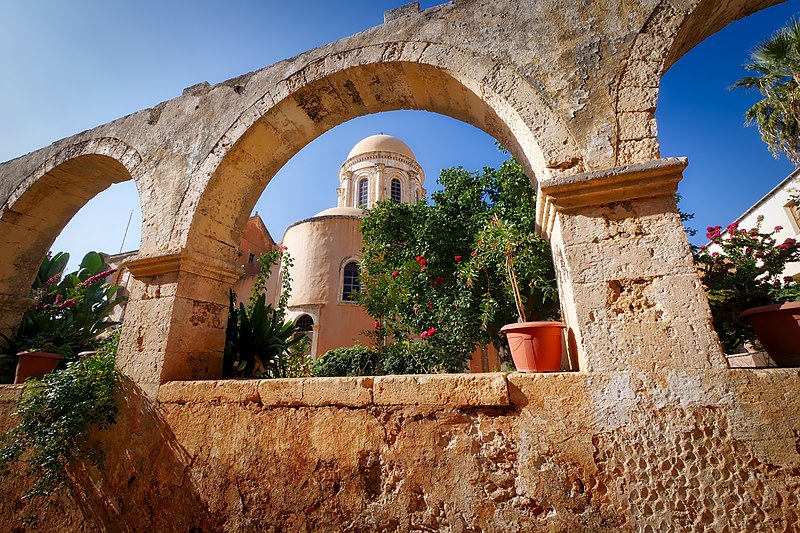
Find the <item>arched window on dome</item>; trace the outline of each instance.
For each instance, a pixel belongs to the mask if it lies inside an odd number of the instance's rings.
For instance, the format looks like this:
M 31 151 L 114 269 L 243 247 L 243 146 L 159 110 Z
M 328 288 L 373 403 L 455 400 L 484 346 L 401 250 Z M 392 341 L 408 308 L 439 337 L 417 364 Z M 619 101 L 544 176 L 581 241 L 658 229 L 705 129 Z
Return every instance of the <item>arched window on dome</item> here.
M 297 331 L 302 332 L 312 332 L 314 324 L 313 319 L 310 315 L 304 314 L 297 318 L 295 325 L 296 324 Z
M 391 181 L 391 199 L 396 202 L 401 202 L 401 183 L 399 179 L 393 178 Z
M 353 261 L 345 264 L 343 275 L 343 280 L 342 301 L 355 301 L 358 293 L 360 292 L 359 267 L 357 262 Z
M 367 178 L 362 178 L 358 184 L 358 207 L 365 209 L 368 207 L 369 184 Z

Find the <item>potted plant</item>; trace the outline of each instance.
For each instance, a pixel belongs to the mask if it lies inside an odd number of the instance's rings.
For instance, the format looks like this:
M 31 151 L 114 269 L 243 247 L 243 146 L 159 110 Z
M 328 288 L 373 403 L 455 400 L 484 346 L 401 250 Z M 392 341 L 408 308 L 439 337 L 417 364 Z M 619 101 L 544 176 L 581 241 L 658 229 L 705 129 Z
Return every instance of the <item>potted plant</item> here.
M 38 271 L 29 295 L 30 307 L 23 315 L 20 326 L 9 335 L 0 333 L 6 345 L 3 350 L 7 357 L 17 357 L 14 383 L 20 383 L 31 377 L 38 379 L 55 369 L 62 361 L 75 359 L 79 352 L 95 348 L 102 332 L 117 323 L 108 319 L 108 315 L 115 306 L 123 302 L 125 298 L 119 294 L 120 287 L 106 284 L 105 280 L 114 271 L 108 269 L 101 255 L 96 252 L 89 252 L 83 259 L 77 271 L 62 275 L 69 258 L 65 252 L 46 257 Z
M 781 276 L 787 263 L 800 261 L 800 248 L 795 239 L 788 238 L 779 243 L 775 236 L 782 229 L 779 225 L 769 232 L 761 231 L 761 218 L 754 229 L 742 229 L 735 222 L 723 230 L 720 225 L 707 228 L 708 245 L 698 248 L 694 255 L 709 300 L 715 328 L 726 353 L 737 353 L 746 345 L 756 350 L 765 349 L 778 366 L 800 366 L 800 324 L 797 319 L 800 314 L 800 285 L 790 277 Z
M 488 278 L 490 270 L 497 274 L 494 285 L 487 288 L 482 307 L 487 314 L 485 322 L 491 319 L 498 299 L 510 295 L 514 302 L 518 321 L 501 327 L 501 331 L 506 334 L 514 364 L 519 372 L 551 372 L 560 370 L 562 357 L 562 332 L 566 325 L 560 321 L 548 320 L 558 316 L 558 298 L 554 272 L 548 243 L 538 235 L 523 231 L 514 224 L 501 219 L 495 215 L 484 227 L 479 234 L 477 245 L 467 266 L 469 279 L 476 280 L 482 275 Z M 534 315 L 541 320 L 530 322 L 526 319 Z

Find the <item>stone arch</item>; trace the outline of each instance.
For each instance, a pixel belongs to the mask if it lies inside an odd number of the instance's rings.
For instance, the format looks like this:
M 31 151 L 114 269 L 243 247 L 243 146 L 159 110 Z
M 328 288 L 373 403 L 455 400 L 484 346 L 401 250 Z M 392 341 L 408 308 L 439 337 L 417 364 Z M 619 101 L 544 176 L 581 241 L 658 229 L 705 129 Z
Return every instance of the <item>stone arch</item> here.
M 689 13 L 666 2 L 659 4 L 634 39 L 628 58 L 621 62 L 614 91 L 613 101 L 616 120 L 617 144 L 615 151 L 616 164 L 621 165 L 642 162 L 659 158 L 660 153 L 655 115 L 661 78 L 671 66 L 698 44 L 733 22 L 778 2 L 773 0 L 761 1 L 757 7 L 744 0 L 703 0 Z
M 39 265 L 59 234 L 80 208 L 99 193 L 113 184 L 132 179 L 143 159 L 137 151 L 118 139 L 105 137 L 93 139 L 67 146 L 47 159 L 20 181 L 5 200 L 0 211 L 0 316 L 3 326 L 15 325 L 24 308 L 28 292 Z
M 185 211 L 194 213 L 188 234 L 183 237 L 188 252 L 227 262 L 248 214 L 273 175 L 295 154 L 322 133 L 348 120 L 368 114 L 401 109 L 433 111 L 472 124 L 496 138 L 514 154 L 535 182 L 558 175 L 586 170 L 582 154 L 565 124 L 549 107 L 540 93 L 514 69 L 484 57 L 444 45 L 414 42 L 391 42 L 334 53 L 312 60 L 270 89 L 252 106 L 243 112 L 220 140 L 198 170 L 199 180 L 208 180 L 205 189 L 183 206 Z

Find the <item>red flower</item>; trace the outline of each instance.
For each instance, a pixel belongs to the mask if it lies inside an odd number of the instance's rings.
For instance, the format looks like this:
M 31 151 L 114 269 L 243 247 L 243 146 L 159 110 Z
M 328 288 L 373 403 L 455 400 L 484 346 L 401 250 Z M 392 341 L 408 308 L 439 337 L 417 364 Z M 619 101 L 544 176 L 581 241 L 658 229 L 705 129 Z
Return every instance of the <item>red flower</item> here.
M 436 333 L 436 329 L 435 328 L 431 328 L 427 330 L 427 336 L 432 336 Z
M 456 255 L 455 258 L 455 262 L 460 262 L 462 260 L 462 256 L 460 255 Z
M 427 264 L 427 260 L 423 258 L 422 257 L 419 261 L 419 264 L 424 268 Z
M 374 323 L 375 328 L 380 328 L 380 324 L 381 326 L 380 320 L 376 320 Z
M 422 337 L 420 338 L 424 338 L 423 339 L 427 337 L 428 335 L 427 331 L 422 331 L 420 336 Z
M 431 302 L 433 301 L 429 302 L 428 307 L 429 309 L 433 309 L 433 302 Z
M 418 313 L 419 308 L 415 306 L 413 310 L 415 315 Z
M 797 243 L 797 242 L 795 239 L 791 238 L 787 238 L 784 242 L 784 244 L 793 245 Z
M 392 276 L 396 278 L 397 276 L 398 278 L 399 272 L 398 270 L 394 270 L 392 274 Z
M 778 225 L 774 227 L 774 231 L 780 231 L 784 228 L 783 227 Z
M 418 263 L 422 258 L 422 257 L 423 256 L 419 255 L 418 256 L 417 255 L 415 259 Z

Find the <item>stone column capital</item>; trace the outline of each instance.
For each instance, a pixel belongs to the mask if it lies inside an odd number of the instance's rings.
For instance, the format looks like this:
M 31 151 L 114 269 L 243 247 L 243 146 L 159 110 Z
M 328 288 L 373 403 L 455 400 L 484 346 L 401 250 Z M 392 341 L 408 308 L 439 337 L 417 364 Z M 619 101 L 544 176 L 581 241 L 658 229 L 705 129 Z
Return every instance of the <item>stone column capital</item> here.
M 195 253 L 189 253 L 186 249 L 155 256 L 140 256 L 125 262 L 121 265 L 130 271 L 132 276 L 138 280 L 171 273 L 187 273 L 219 281 L 233 283 L 241 277 L 241 273 L 223 261 Z
M 545 235 L 549 234 L 554 221 L 556 212 L 563 213 L 575 212 L 584 208 L 643 198 L 674 195 L 688 161 L 685 157 L 659 159 L 647 162 L 576 174 L 563 176 L 540 182 L 538 196 L 537 222 Z

